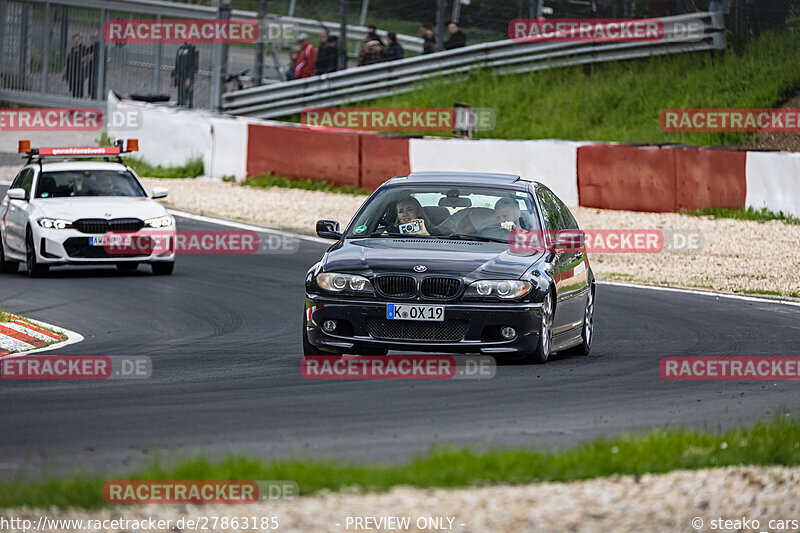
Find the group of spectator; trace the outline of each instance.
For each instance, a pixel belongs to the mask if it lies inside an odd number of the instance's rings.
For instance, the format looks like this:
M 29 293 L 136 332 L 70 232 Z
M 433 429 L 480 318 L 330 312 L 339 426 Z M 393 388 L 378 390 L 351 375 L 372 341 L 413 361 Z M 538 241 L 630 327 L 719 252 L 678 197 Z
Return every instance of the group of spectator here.
M 100 49 L 98 30 L 91 33 L 91 41 L 89 45 L 82 44 L 80 32 L 73 34 L 73 45 L 67 56 L 62 78 L 68 84 L 70 93 L 74 98 L 82 98 L 86 96 L 96 100 L 98 96 L 99 53 Z M 88 95 L 83 93 L 88 79 Z
M 448 30 L 449 36 L 442 45 L 445 50 L 449 50 L 459 48 L 466 46 L 466 36 L 455 21 L 448 24 Z M 436 41 L 432 27 L 428 24 L 424 23 L 419 26 L 419 34 L 423 39 L 423 54 L 429 54 L 437 51 Z
M 300 33 L 298 37 L 299 48 L 295 48 L 290 51 L 290 60 L 286 75 L 287 80 L 299 79 L 336 71 L 339 67 L 339 55 L 344 53 L 336 35 L 331 35 L 327 29 L 323 29 L 320 35 L 320 42 L 317 49 L 313 46 L 307 33 Z M 385 41 L 377 32 L 376 26 L 370 25 L 365 39 L 360 49 L 357 64 L 361 66 L 402 59 L 405 53 L 394 32 L 387 32 Z M 449 38 L 443 43 L 443 49 L 448 50 L 466 46 L 466 36 L 454 21 L 448 25 Z M 436 38 L 430 25 L 422 24 L 419 29 L 419 34 L 424 39 L 423 54 L 437 52 Z

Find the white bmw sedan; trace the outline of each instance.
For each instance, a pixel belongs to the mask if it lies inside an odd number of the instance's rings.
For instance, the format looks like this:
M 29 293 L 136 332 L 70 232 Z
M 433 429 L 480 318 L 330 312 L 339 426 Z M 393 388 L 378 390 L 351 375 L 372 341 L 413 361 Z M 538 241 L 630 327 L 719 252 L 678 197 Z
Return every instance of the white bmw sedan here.
M 20 262 L 26 262 L 28 274 L 33 277 L 46 275 L 51 266 L 113 264 L 121 270 L 134 270 L 141 263 L 148 263 L 155 275 L 168 275 L 174 271 L 175 250 L 156 245 L 116 250 L 112 244 L 121 244 L 120 240 L 168 234 L 175 235 L 175 219 L 154 199 L 166 197 L 167 189 L 155 186 L 150 197 L 139 179 L 128 166 L 115 162 L 71 161 L 57 162 L 34 160 L 23 167 L 12 183 L 0 205 L 0 271 L 16 273 Z

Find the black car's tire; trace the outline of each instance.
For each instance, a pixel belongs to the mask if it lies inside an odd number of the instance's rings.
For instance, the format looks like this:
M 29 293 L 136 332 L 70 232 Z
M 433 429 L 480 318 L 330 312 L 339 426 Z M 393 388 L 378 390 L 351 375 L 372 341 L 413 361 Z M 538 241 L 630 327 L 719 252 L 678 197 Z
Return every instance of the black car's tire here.
M 582 338 L 582 343 L 565 351 L 565 355 L 587 356 L 590 352 L 594 334 L 593 316 L 594 310 L 594 286 L 592 286 L 588 294 L 581 334 Z
M 174 262 L 157 262 L 151 263 L 151 267 L 153 275 L 171 275 L 174 270 Z
M 135 263 L 128 262 L 124 263 L 117 263 L 116 266 L 118 270 L 123 271 L 133 271 L 137 269 L 139 265 L 139 263 Z
M 31 229 L 29 227 L 26 233 L 26 261 L 28 276 L 32 278 L 37 278 L 45 276 L 49 271 L 49 265 L 42 265 L 37 262 L 33 238 Z
M 5 273 L 14 273 L 18 272 L 19 265 L 19 261 L 14 261 L 6 260 L 3 249 L 2 243 L 0 243 L 0 272 Z
M 552 348 L 552 332 L 553 320 L 555 312 L 555 300 L 552 291 L 548 291 L 542 306 L 542 326 L 535 351 L 529 354 L 524 358 L 524 362 L 531 364 L 542 364 L 546 363 L 550 356 L 550 351 Z

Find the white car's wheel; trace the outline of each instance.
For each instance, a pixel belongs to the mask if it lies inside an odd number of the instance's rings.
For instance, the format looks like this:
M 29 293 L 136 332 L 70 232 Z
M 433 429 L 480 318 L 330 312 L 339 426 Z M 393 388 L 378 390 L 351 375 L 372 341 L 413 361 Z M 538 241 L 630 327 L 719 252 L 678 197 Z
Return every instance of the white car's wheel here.
M 14 261 L 8 260 L 5 257 L 2 243 L 0 243 L 0 272 L 7 273 L 15 273 L 18 271 L 19 263 L 18 261 Z
M 28 276 L 34 278 L 45 276 L 49 271 L 49 265 L 42 265 L 38 263 L 33 238 L 32 230 L 29 227 L 26 233 L 26 260 Z

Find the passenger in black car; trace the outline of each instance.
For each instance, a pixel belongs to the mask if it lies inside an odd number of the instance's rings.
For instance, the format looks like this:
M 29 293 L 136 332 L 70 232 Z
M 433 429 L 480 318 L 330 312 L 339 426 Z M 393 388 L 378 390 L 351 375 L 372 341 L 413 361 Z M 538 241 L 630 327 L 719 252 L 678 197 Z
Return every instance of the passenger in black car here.
M 411 196 L 406 196 L 397 201 L 395 206 L 396 212 L 396 223 L 392 226 L 386 227 L 386 233 L 398 233 L 428 236 L 431 223 L 423 208 L 417 199 Z M 403 225 L 414 223 L 415 222 L 419 224 L 419 230 L 413 231 L 401 231 L 401 226 L 407 227 Z

